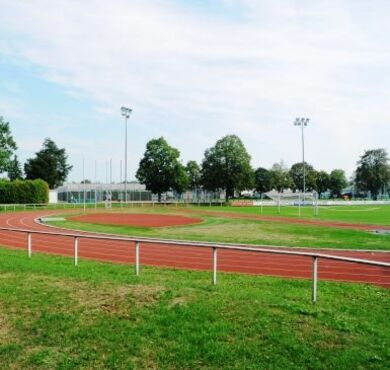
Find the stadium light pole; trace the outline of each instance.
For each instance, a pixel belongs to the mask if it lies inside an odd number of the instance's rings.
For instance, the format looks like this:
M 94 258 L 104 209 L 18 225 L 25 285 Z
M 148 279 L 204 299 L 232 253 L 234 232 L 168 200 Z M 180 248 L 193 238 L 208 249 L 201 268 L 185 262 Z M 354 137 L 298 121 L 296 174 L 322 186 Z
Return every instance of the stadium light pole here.
M 122 106 L 121 109 L 121 113 L 123 117 L 124 115 L 125 121 L 125 149 L 124 168 L 124 181 L 125 199 L 125 203 L 127 203 L 127 121 L 130 117 L 131 112 L 132 114 L 132 109 L 125 107 Z
M 304 138 L 304 129 L 308 124 L 310 119 L 301 117 L 302 118 L 296 118 L 295 122 L 294 123 L 295 126 L 300 126 L 301 128 L 302 148 L 302 155 L 303 173 L 303 202 L 305 202 L 306 184 L 306 176 L 305 161 L 305 157 Z

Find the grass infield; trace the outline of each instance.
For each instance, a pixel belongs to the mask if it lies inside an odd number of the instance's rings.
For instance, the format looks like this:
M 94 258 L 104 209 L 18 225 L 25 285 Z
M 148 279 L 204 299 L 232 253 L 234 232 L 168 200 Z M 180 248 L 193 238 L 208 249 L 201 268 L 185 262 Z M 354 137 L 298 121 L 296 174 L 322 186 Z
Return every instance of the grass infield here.
M 66 228 L 123 235 L 188 240 L 209 241 L 231 243 L 241 243 L 271 245 L 280 245 L 294 247 L 381 250 L 390 250 L 390 235 L 376 234 L 367 231 L 344 229 L 314 225 L 306 225 L 244 219 L 236 219 L 218 215 L 218 212 L 225 211 L 247 214 L 259 214 L 259 207 L 248 207 L 244 208 L 232 207 L 215 207 L 203 208 L 193 207 L 184 209 L 172 207 L 140 208 L 123 209 L 124 212 L 132 212 L 162 214 L 170 214 L 175 213 L 194 216 L 200 216 L 204 219 L 203 223 L 178 227 L 150 228 L 123 226 L 104 225 L 70 221 L 51 222 L 50 224 Z M 321 211 L 322 217 L 327 217 L 331 221 L 341 221 L 355 223 L 368 223 L 390 225 L 390 206 L 378 206 L 375 211 L 368 207 L 339 207 L 334 210 L 328 209 L 328 215 Z M 281 211 L 286 216 L 293 217 L 294 207 L 287 207 Z M 264 207 L 264 214 L 275 215 L 276 209 Z M 305 208 L 307 214 L 311 209 Z M 70 217 L 69 213 L 63 217 Z M 306 218 L 312 217 L 306 214 Z
M 364 223 L 369 224 L 390 226 L 390 205 L 372 205 L 360 206 L 320 206 L 318 216 L 314 216 L 313 211 L 313 207 L 309 206 L 301 207 L 301 218 L 317 220 L 359 223 Z M 276 216 L 291 217 L 298 218 L 298 206 L 282 206 L 279 215 L 278 211 L 278 207 L 268 206 L 263 208 L 263 215 Z M 218 208 L 230 212 L 260 215 L 261 213 L 261 207 L 234 207 L 230 206 L 228 207 Z M 212 207 L 216 212 L 218 207 Z M 206 210 L 211 208 L 201 207 Z
M 310 301 L 310 281 L 238 275 L 220 273 L 218 286 L 211 286 L 209 273 L 143 267 L 140 277 L 134 276 L 129 266 L 83 261 L 76 269 L 69 258 L 39 254 L 28 260 L 24 252 L 0 248 L 0 369 L 236 369 L 388 369 L 390 365 L 390 291 L 367 285 L 319 282 L 319 301 L 314 306 Z

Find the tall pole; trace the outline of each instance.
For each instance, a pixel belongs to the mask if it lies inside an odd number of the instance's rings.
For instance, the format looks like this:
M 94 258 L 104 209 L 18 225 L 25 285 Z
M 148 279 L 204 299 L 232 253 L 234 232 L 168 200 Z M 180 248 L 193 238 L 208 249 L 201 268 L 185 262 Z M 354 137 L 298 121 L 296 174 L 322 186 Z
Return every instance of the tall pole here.
M 305 202 L 306 184 L 306 172 L 305 159 L 304 140 L 304 124 L 301 124 L 302 140 L 302 154 L 303 172 L 303 202 Z
M 125 203 L 127 203 L 127 119 L 129 118 L 132 111 L 132 109 L 125 107 L 121 107 L 121 112 L 123 117 L 124 115 L 125 119 L 125 150 L 124 167 L 125 165 L 124 172 L 124 181 L 125 199 Z
M 125 165 L 124 172 L 124 178 L 125 186 L 124 184 L 125 194 L 125 203 L 127 203 L 127 155 L 128 157 L 127 150 L 127 120 L 128 116 L 126 114 L 125 117 L 125 152 L 124 167 Z
M 106 187 L 105 198 L 105 207 L 108 208 L 108 195 L 109 191 L 108 178 L 108 162 L 106 159 L 106 169 L 105 167 L 106 173 L 106 178 L 105 182 L 106 184 L 105 189 Z
M 94 175 L 95 191 L 95 209 L 96 211 L 97 203 L 97 162 L 95 159 L 94 173 L 95 171 Z
M 122 182 L 122 160 L 120 160 L 120 185 Z
M 304 139 L 304 127 L 308 125 L 310 119 L 308 118 L 296 118 L 295 122 L 294 123 L 295 126 L 301 126 L 301 131 L 302 151 L 302 156 L 303 176 L 303 205 L 305 201 L 306 185 L 306 173 L 305 158 Z
M 109 205 L 111 208 L 112 200 L 112 158 L 110 158 L 110 192 L 109 190 L 110 197 L 109 201 L 110 201 Z
M 82 168 L 83 174 L 83 203 L 84 213 L 86 210 L 86 191 L 85 174 L 85 160 L 84 157 L 82 162 L 83 164 L 83 170 Z

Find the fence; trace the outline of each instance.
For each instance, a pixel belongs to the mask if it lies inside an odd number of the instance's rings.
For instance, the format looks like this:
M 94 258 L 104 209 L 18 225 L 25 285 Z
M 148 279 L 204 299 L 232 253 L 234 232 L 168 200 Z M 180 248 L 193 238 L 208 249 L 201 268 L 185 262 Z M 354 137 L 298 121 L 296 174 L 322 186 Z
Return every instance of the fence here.
M 160 202 L 154 201 L 139 201 L 117 202 L 80 203 L 51 203 L 29 204 L 0 204 L 0 211 L 11 212 L 21 211 L 38 210 L 47 209 L 51 210 L 62 209 L 78 209 L 82 208 L 86 209 L 109 208 L 120 208 L 143 207 L 158 207 L 177 206 L 175 207 L 184 206 L 219 206 L 221 207 L 225 205 L 225 201 L 221 201 L 212 200 L 210 201 L 200 202 L 172 201 L 164 201 Z
M 140 251 L 141 243 L 148 243 L 170 245 L 184 247 L 209 248 L 212 253 L 211 257 L 212 263 L 212 283 L 217 284 L 217 266 L 218 250 L 233 250 L 245 252 L 250 252 L 283 255 L 307 257 L 312 259 L 312 282 L 311 287 L 312 301 L 316 303 L 317 297 L 318 267 L 318 259 L 334 260 L 349 263 L 355 263 L 373 266 L 385 267 L 390 268 L 390 263 L 361 259 L 344 257 L 318 253 L 278 250 L 266 248 L 248 247 L 241 246 L 223 245 L 212 243 L 207 243 L 167 240 L 129 237 L 119 237 L 104 235 L 99 235 L 72 233 L 63 233 L 23 229 L 7 228 L 0 227 L 0 231 L 5 231 L 23 233 L 27 234 L 27 249 L 28 257 L 31 258 L 33 249 L 32 238 L 33 234 L 44 235 L 59 236 L 73 238 L 73 251 L 74 265 L 77 266 L 79 255 L 78 251 L 79 247 L 79 240 L 83 238 L 96 240 L 125 241 L 134 243 L 135 247 L 135 273 L 138 277 L 140 273 Z

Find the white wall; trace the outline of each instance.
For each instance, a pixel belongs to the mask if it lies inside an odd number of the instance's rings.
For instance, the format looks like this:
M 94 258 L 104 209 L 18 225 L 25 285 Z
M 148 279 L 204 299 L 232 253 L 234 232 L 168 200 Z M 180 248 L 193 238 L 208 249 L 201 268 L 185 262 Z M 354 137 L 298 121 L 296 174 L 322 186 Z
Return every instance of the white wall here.
M 49 203 L 58 203 L 58 194 L 57 190 L 49 190 Z

